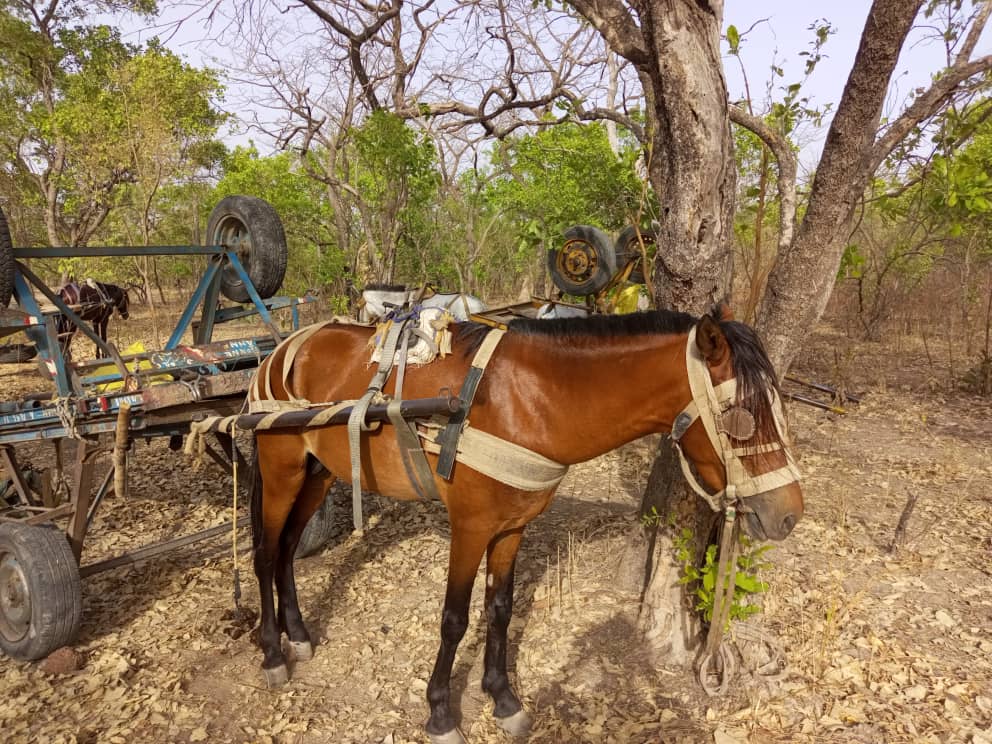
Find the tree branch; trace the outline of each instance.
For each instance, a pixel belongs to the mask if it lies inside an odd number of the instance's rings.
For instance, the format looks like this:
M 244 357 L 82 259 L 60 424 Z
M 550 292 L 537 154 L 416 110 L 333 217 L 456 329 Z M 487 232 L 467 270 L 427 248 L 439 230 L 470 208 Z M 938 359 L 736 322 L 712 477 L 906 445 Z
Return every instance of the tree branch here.
M 915 99 L 899 118 L 894 121 L 877 140 L 871 151 L 868 173 L 873 173 L 898 144 L 919 124 L 935 114 L 957 90 L 961 83 L 976 75 L 992 68 L 992 55 L 988 55 L 966 63 L 956 63 L 942 74 L 929 89 Z
M 569 4 L 600 32 L 612 50 L 632 63 L 639 66 L 649 63 L 648 49 L 641 31 L 628 9 L 618 0 L 566 0 Z
M 778 175 L 777 184 L 780 203 L 779 237 L 778 244 L 780 252 L 788 249 L 793 239 L 796 211 L 796 186 L 797 160 L 790 144 L 786 138 L 765 123 L 762 119 L 747 112 L 738 106 L 732 104 L 728 106 L 729 117 L 732 122 L 750 131 L 760 138 L 773 153 L 778 164 Z

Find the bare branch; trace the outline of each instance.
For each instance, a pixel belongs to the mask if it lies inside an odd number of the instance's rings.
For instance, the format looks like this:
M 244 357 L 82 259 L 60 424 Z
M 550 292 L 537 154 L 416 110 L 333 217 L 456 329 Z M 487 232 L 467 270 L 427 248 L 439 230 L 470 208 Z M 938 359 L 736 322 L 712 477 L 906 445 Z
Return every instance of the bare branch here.
M 955 59 L 955 65 L 967 63 L 976 46 L 992 12 L 992 1 L 986 0 L 980 7 L 976 13 L 975 18 L 962 46 Z
M 898 144 L 918 125 L 938 112 L 959 89 L 961 84 L 976 75 L 992 69 L 992 55 L 988 55 L 973 61 L 954 65 L 947 70 L 896 119 L 877 140 L 871 151 L 868 173 L 873 173 Z
M 768 125 L 760 118 L 745 111 L 737 105 L 728 105 L 729 119 L 755 134 L 767 145 L 774 155 L 778 164 L 778 175 L 777 184 L 780 203 L 779 236 L 778 244 L 780 251 L 785 251 L 791 245 L 794 233 L 796 210 L 796 187 L 797 159 L 790 144 L 785 137 Z

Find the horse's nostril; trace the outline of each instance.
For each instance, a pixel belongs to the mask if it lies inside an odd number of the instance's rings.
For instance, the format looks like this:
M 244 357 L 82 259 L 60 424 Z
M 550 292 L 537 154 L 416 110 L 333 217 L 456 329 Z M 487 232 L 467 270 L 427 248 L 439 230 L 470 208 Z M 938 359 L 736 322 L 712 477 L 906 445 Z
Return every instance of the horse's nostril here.
M 783 519 L 782 523 L 783 531 L 787 534 L 792 531 L 797 521 L 795 516 L 790 514 Z

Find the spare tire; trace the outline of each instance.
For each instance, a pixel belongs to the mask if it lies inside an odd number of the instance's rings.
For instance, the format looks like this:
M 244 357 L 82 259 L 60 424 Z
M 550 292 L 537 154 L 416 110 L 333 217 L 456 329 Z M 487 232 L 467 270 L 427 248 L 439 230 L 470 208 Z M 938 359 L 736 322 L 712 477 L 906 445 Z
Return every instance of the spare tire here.
M 576 296 L 585 296 L 594 294 L 604 288 L 616 272 L 617 264 L 612 242 L 607 234 L 595 227 L 580 225 L 568 228 L 564 234 L 566 241 L 564 245 L 557 249 L 548 251 L 548 269 L 556 286 L 565 293 Z
M 632 282 L 638 284 L 645 283 L 643 260 L 636 226 L 629 226 L 620 233 L 615 248 L 617 266 L 622 269 L 630 260 L 637 260 L 628 278 Z M 641 230 L 640 235 L 646 250 L 657 243 L 657 235 L 651 230 Z
M 12 242 L 5 215 L 0 208 L 0 308 L 6 308 L 12 298 L 14 279 L 14 259 Z
M 276 211 L 268 202 L 255 197 L 235 195 L 223 198 L 211 213 L 207 227 L 206 237 L 208 245 L 222 245 L 234 249 L 261 299 L 272 297 L 279 289 L 285 276 L 288 253 L 284 230 Z M 242 279 L 231 265 L 227 263 L 221 271 L 221 290 L 225 297 L 236 302 L 247 302 L 251 299 Z

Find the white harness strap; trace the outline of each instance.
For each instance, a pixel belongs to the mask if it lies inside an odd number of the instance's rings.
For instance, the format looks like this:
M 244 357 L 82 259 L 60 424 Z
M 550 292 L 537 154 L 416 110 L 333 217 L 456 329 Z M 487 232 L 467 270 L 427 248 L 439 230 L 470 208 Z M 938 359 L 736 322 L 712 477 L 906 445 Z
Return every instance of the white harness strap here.
M 722 423 L 723 409 L 736 401 L 737 389 L 736 379 L 732 379 L 714 387 L 706 364 L 696 343 L 696 327 L 689 332 L 686 348 L 686 365 L 692 400 L 677 416 L 672 427 L 672 439 L 678 453 L 683 474 L 691 488 L 717 512 L 740 499 L 766 492 L 800 480 L 800 473 L 790 453 L 785 449 L 786 466 L 755 476 L 750 475 L 740 458 L 774 451 L 784 448 L 778 442 L 751 446 L 735 447 Z M 711 495 L 697 480 L 682 449 L 681 440 L 687 430 L 697 419 L 701 420 L 707 435 L 725 468 L 727 484 L 726 489 Z M 780 401 L 776 394 L 770 402 L 776 429 L 781 440 L 786 441 L 785 424 Z

